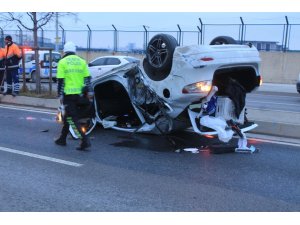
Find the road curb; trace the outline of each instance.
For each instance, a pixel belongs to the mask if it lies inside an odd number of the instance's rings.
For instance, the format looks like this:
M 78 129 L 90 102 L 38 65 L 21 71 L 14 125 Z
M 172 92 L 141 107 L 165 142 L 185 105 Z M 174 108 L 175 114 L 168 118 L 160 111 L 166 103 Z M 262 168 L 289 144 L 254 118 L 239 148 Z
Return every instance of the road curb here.
M 253 121 L 259 125 L 259 126 L 250 132 L 251 133 L 271 135 L 294 138 L 300 139 L 300 112 L 291 112 L 271 110 L 256 109 L 248 108 L 247 111 L 249 120 Z
M 36 107 L 53 109 L 57 109 L 58 108 L 60 104 L 58 99 L 50 99 L 38 98 L 23 96 L 18 96 L 14 97 L 10 95 L 6 95 L 6 96 L 1 95 L 0 98 L 0 103 L 10 104 L 15 105 L 29 106 Z
M 250 132 L 250 133 L 257 134 L 261 134 L 274 136 L 278 136 L 283 137 L 300 139 L 300 125 L 296 124 L 277 123 L 271 122 L 259 121 L 255 121 L 258 125 L 258 127 L 251 131 Z

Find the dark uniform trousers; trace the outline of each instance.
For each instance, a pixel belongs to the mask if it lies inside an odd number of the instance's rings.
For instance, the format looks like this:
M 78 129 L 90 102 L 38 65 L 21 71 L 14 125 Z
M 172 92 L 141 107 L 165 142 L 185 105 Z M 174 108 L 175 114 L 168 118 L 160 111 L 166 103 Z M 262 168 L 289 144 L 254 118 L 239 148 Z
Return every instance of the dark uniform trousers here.
M 4 90 L 4 79 L 3 81 L 4 77 L 4 71 L 5 73 L 4 69 L 2 69 L 4 70 L 0 69 L 0 83 L 1 87 L 0 85 L 0 91 L 3 92 Z
M 65 139 L 67 137 L 69 130 L 69 126 L 71 126 L 78 137 L 83 141 L 85 141 L 87 137 L 86 136 L 82 131 L 78 122 L 79 118 L 78 106 L 80 98 L 80 96 L 76 94 L 72 95 L 64 95 L 63 103 L 66 107 L 65 109 L 64 124 L 62 130 L 61 137 Z
M 7 75 L 6 79 L 7 83 L 7 92 L 10 93 L 12 92 L 12 88 L 15 93 L 19 93 L 20 86 L 19 85 L 18 68 L 10 68 L 6 70 L 8 71 L 7 72 L 6 76 Z M 14 83 L 14 85 L 11 84 Z

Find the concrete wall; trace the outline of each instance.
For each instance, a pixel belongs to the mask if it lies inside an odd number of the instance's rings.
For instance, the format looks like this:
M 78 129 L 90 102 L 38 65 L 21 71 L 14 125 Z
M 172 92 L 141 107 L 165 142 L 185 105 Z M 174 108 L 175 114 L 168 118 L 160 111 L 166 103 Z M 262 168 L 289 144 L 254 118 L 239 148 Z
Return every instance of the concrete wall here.
M 300 52 L 285 52 L 287 53 L 279 52 L 259 52 L 262 60 L 261 67 L 261 73 L 263 77 L 264 82 L 274 83 L 291 84 L 295 84 L 298 79 L 300 72 Z
M 287 53 L 279 52 L 260 52 L 261 59 L 262 59 L 260 72 L 263 77 L 263 81 L 267 83 L 295 84 L 298 79 L 300 72 L 300 52 L 285 52 Z M 142 59 L 145 55 L 128 53 L 99 52 L 90 52 L 83 51 L 77 53 L 89 62 L 97 57 L 107 55 L 129 55 L 138 58 Z

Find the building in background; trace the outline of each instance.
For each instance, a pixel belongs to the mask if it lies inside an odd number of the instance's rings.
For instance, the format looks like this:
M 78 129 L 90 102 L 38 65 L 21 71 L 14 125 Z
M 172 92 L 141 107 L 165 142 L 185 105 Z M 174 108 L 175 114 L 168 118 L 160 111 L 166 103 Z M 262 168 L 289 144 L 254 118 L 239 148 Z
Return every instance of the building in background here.
M 271 41 L 245 41 L 245 43 L 251 43 L 260 51 L 283 51 L 284 49 L 283 45 L 280 45 L 279 42 Z M 284 50 L 288 50 L 290 49 L 286 49 Z

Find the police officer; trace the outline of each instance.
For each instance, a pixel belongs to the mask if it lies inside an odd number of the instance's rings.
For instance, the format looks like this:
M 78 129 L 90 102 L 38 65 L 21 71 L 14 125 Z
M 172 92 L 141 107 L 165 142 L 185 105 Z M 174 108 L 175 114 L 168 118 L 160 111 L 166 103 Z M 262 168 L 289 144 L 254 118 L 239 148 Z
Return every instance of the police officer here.
M 4 63 L 5 59 L 5 50 L 2 48 L 0 48 L 0 92 L 3 93 L 4 91 L 4 77 L 5 67 Z
M 21 58 L 21 51 L 18 46 L 14 43 L 13 44 L 12 37 L 8 34 L 5 38 L 5 45 L 6 43 L 5 50 L 5 62 L 6 72 L 7 88 L 7 92 L 3 94 L 11 94 L 14 96 L 18 95 L 20 87 L 19 86 L 19 77 L 18 72 L 19 66 L 19 62 Z M 12 81 L 14 84 L 14 86 L 12 86 Z
M 82 90 L 85 85 L 89 90 L 88 95 L 91 100 L 93 97 L 93 93 L 91 89 L 90 80 L 91 78 L 88 69 L 86 61 L 81 58 L 75 54 L 76 50 L 76 45 L 72 42 L 67 42 L 64 46 L 64 57 L 59 61 L 57 70 L 58 88 L 58 95 L 60 99 L 61 103 L 65 104 L 65 109 L 64 124 L 59 138 L 55 140 L 56 145 L 66 146 L 66 140 L 69 130 L 69 126 L 71 126 L 81 141 L 80 145 L 75 149 L 80 150 L 84 150 L 91 146 L 89 139 L 80 128 L 78 121 L 78 104 Z

